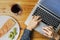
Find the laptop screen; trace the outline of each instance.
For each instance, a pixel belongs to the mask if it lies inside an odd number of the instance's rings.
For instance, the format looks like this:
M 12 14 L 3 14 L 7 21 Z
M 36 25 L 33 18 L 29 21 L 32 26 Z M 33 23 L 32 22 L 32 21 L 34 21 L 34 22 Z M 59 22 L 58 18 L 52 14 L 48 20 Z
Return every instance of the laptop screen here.
M 59 17 L 60 17 L 60 0 L 41 0 L 40 3 L 41 4 L 52 11 L 52 13 L 53 11 L 55 15 Z

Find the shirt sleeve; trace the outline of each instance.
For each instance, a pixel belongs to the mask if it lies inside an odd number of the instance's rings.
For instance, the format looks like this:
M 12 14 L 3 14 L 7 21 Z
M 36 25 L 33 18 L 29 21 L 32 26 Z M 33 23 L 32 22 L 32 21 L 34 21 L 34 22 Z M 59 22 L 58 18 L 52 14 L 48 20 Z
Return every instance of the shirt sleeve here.
M 50 40 L 56 40 L 54 38 L 50 38 Z
M 26 29 L 25 29 L 23 34 L 21 40 L 30 40 L 31 31 Z

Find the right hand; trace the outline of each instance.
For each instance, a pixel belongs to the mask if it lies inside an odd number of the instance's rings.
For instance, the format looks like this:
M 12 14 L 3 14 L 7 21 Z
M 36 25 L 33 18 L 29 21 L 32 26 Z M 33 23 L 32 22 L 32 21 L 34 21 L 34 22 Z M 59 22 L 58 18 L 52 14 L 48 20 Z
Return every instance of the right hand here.
M 59 35 L 55 32 L 52 26 L 47 26 L 49 27 L 43 27 L 43 31 L 46 33 L 44 35 L 50 38 L 53 38 L 57 40 L 59 39 Z

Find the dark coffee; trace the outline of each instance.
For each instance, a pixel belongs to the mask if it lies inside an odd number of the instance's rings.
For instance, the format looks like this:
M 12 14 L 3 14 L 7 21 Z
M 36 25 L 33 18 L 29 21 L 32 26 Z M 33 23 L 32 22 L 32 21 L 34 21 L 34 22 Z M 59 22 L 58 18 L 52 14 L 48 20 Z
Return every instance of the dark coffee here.
M 17 13 L 17 14 L 21 11 L 22 11 L 21 7 L 17 4 L 13 4 L 15 5 L 12 5 L 11 10 L 13 13 Z

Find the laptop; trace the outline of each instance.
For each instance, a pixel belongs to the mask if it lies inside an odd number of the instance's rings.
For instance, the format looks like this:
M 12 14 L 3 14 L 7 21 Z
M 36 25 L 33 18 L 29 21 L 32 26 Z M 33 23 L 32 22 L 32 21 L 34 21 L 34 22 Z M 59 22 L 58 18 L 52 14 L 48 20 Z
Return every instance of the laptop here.
M 60 0 L 38 0 L 37 4 L 35 6 L 32 10 L 30 14 L 25 22 L 26 25 L 28 25 L 28 24 L 32 18 L 32 16 L 36 15 L 37 17 L 37 15 L 40 16 L 41 16 L 42 20 L 42 22 L 37 26 L 39 27 L 35 28 L 36 31 L 42 34 L 43 34 L 45 33 L 41 30 L 43 30 L 42 27 L 49 26 L 53 26 L 54 29 L 57 33 L 60 28 Z

